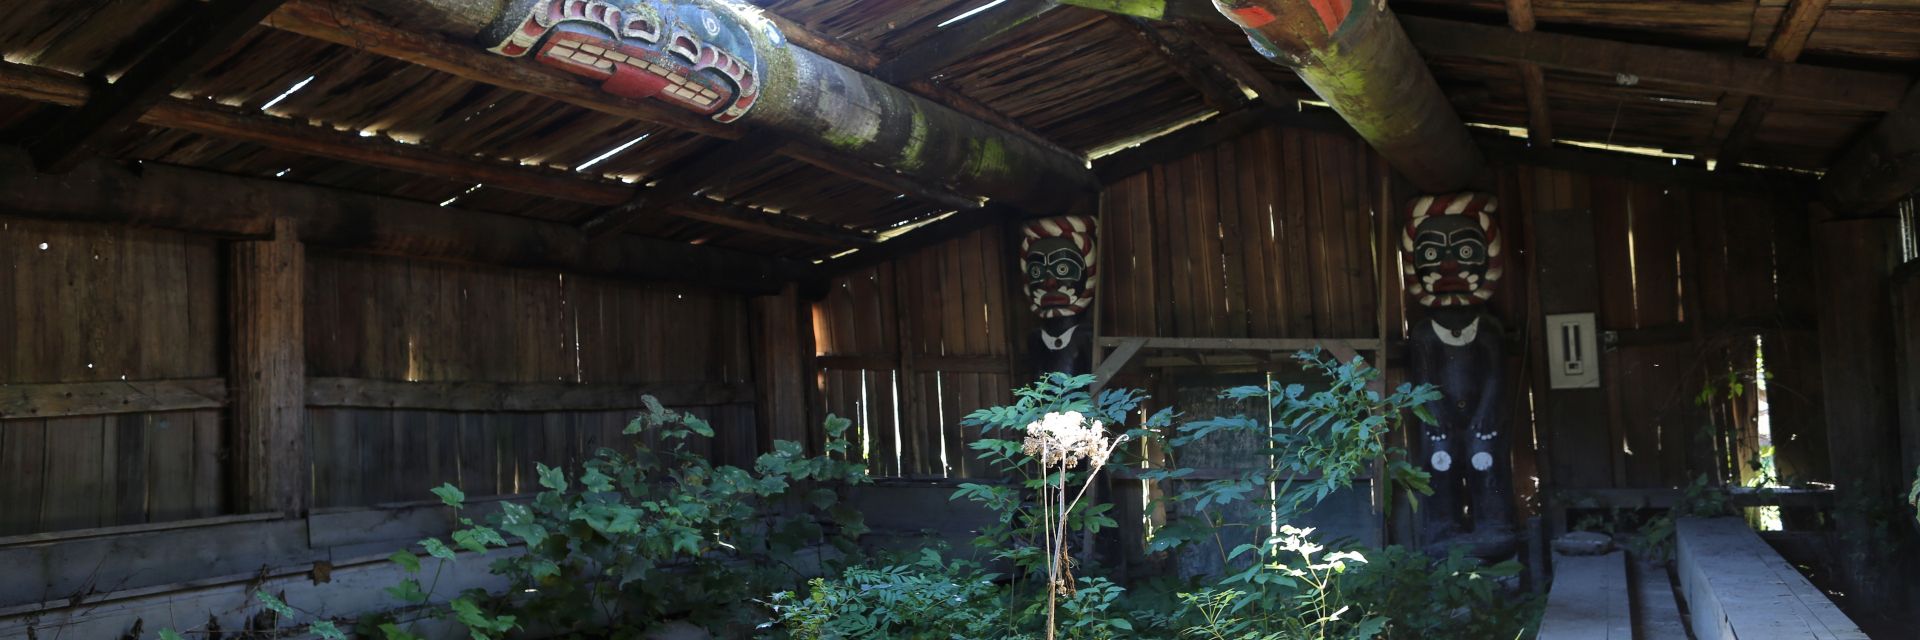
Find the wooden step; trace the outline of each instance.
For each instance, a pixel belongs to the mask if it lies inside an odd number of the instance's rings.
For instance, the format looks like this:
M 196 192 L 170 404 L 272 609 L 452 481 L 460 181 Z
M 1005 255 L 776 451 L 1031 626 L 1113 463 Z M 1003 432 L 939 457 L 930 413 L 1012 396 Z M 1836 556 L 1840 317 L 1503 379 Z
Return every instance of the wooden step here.
M 1571 556 L 1557 553 L 1553 555 L 1553 581 L 1538 636 L 1539 640 L 1634 640 L 1626 555 L 1618 551 L 1601 556 Z

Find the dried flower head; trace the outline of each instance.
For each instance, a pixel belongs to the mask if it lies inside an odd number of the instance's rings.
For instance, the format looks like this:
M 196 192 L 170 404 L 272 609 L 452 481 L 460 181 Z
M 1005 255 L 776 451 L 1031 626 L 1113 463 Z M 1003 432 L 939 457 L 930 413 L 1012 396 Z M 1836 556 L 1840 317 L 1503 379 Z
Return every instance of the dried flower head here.
M 1104 432 L 1102 423 L 1097 420 L 1087 420 L 1081 413 L 1069 411 L 1062 413 L 1049 413 L 1029 425 L 1022 449 L 1023 453 L 1040 460 L 1043 465 L 1050 468 L 1057 465 L 1064 469 L 1073 469 L 1083 460 L 1092 460 L 1095 467 L 1102 465 L 1117 446 L 1127 440 L 1127 436 L 1122 435 L 1109 439 Z

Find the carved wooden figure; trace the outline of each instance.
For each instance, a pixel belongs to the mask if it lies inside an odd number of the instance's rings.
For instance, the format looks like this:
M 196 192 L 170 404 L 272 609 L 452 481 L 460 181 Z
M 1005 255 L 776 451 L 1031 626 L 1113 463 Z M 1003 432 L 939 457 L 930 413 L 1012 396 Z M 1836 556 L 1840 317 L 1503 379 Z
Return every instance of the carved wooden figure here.
M 1092 320 L 1089 314 L 1097 281 L 1096 220 L 1093 216 L 1060 216 L 1033 220 L 1024 224 L 1020 251 L 1030 309 L 1041 318 L 1029 350 L 1037 372 L 1059 372 L 1078 375 L 1091 372 Z
M 1431 553 L 1443 553 L 1452 545 L 1470 545 L 1472 555 L 1491 559 L 1512 554 L 1516 544 L 1511 503 L 1512 483 L 1506 410 L 1509 404 L 1500 324 L 1483 308 L 1504 272 L 1502 243 L 1492 217 L 1498 207 L 1496 198 L 1482 193 L 1419 197 L 1413 202 L 1402 242 L 1406 290 L 1427 313 L 1411 323 L 1408 354 L 1412 382 L 1434 384 L 1444 396 L 1427 407 L 1438 422 L 1425 427 L 1416 452 L 1431 474 L 1434 492 L 1421 507 L 1423 541 Z

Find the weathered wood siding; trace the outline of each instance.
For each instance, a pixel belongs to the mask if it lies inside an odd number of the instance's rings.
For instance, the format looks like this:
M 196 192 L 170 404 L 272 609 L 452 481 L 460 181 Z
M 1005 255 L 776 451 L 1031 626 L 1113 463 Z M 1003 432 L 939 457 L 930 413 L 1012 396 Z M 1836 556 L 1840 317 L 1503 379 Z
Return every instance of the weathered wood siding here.
M 814 331 L 822 410 L 854 420 L 855 450 L 864 451 L 875 475 L 911 477 L 968 477 L 987 472 L 966 446 L 979 432 L 959 426 L 961 418 L 974 410 L 1010 401 L 1010 389 L 1022 382 L 1013 377 L 1014 354 L 1022 343 L 1026 306 L 1009 278 L 1009 266 L 1014 259 L 1006 229 L 996 225 L 914 253 L 907 257 L 835 279 L 827 296 L 814 306 Z
M 496 269 L 408 259 L 314 252 L 308 257 L 306 352 L 310 377 L 409 382 L 599 385 L 748 385 L 753 381 L 746 297 L 687 288 L 617 282 L 546 271 Z M 452 481 L 472 496 L 538 491 L 535 464 L 562 465 L 622 440 L 620 433 L 640 405 L 637 392 L 625 407 L 611 408 L 596 400 L 588 410 L 476 411 L 456 394 L 410 403 L 403 409 L 353 406 L 308 406 L 316 507 L 350 506 L 429 498 L 428 488 Z M 733 398 L 689 409 L 712 422 L 719 434 L 709 452 L 726 463 L 747 463 L 757 451 L 752 403 Z
M 0 221 L 0 365 L 0 385 L 27 398 L 46 398 L 47 384 L 199 380 L 221 375 L 220 251 L 216 242 L 172 232 L 11 220 Z M 136 524 L 215 515 L 225 512 L 223 413 L 216 408 L 162 411 L 87 409 L 74 406 L 0 412 L 0 536 L 38 531 Z M 8 419 L 8 415 L 59 415 Z

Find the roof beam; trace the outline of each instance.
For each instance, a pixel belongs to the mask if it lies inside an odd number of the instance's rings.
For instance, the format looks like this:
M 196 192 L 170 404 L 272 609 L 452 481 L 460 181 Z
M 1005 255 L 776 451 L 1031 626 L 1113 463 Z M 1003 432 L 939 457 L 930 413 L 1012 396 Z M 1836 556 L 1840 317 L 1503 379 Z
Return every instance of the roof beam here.
M 1781 63 L 1793 63 L 1801 55 L 1810 36 L 1828 5 L 1830 0 L 1788 0 L 1789 4 L 1772 31 L 1764 52 L 1764 58 Z M 1773 104 L 1773 100 L 1765 97 L 1755 97 L 1742 100 L 1735 123 L 1718 149 L 1718 162 L 1733 163 L 1739 162 L 1749 149 Z
M 1335 114 L 1322 110 L 1301 112 L 1294 108 L 1279 108 L 1259 106 L 1221 115 L 1185 127 L 1135 146 L 1095 160 L 1094 169 L 1104 184 L 1112 184 L 1163 163 L 1181 158 L 1268 126 L 1279 126 L 1351 134 L 1353 129 Z
M 1530 32 L 1535 29 L 1536 23 L 1531 0 L 1504 0 L 1509 24 L 1516 32 Z
M 873 74 L 886 82 L 898 84 L 929 78 L 937 71 L 966 58 L 999 41 L 1012 31 L 1062 6 L 1054 0 L 1010 0 L 961 22 L 941 28 L 936 34 L 915 43 L 899 55 L 885 61 L 872 69 Z
M 589 65 L 579 67 L 580 78 L 554 68 L 568 65 L 539 48 L 551 40 L 534 39 L 521 57 L 488 53 L 489 46 L 513 54 L 523 45 L 512 39 L 529 9 L 524 2 L 506 6 L 496 0 L 292 0 L 267 21 L 269 25 L 426 66 L 476 81 L 544 95 L 582 106 L 732 138 L 742 137 L 747 128 L 790 136 L 822 151 L 807 161 L 830 159 L 841 173 L 856 175 L 877 164 L 971 196 L 985 196 L 1038 213 L 1058 210 L 1092 192 L 1095 183 L 1081 156 L 1038 145 L 1021 136 L 883 82 L 805 46 L 816 37 L 790 30 L 755 7 L 726 0 L 691 0 L 670 10 L 698 9 L 715 18 L 735 60 L 746 60 L 756 94 L 730 89 L 713 117 L 732 120 L 726 124 L 658 99 L 622 97 L 646 94 L 656 76 L 622 62 L 595 62 L 623 69 L 612 79 L 595 79 Z M 620 47 L 652 46 L 630 37 Z
M 639 190 L 633 185 L 579 173 L 439 151 L 424 146 L 401 143 L 382 136 L 368 137 L 208 102 L 168 97 L 155 104 L 138 118 L 145 124 L 220 138 L 252 143 L 278 150 L 457 181 L 477 183 L 518 192 L 592 205 L 611 206 L 630 202 Z M 829 246 L 852 247 L 872 242 L 870 237 L 837 225 L 814 222 L 792 216 L 765 214 L 742 215 L 742 209 L 719 210 L 704 200 L 678 199 L 662 212 L 766 235 L 798 239 Z M 89 102 L 92 91 L 84 80 L 52 70 L 0 61 L 0 94 L 72 107 Z
M 1840 216 L 1861 216 L 1882 212 L 1920 188 L 1920 84 L 1906 95 L 1900 108 L 1886 115 L 1873 130 L 1849 146 L 1820 181 L 1822 199 Z
M 1908 78 L 1898 74 L 1790 64 L 1676 48 L 1626 43 L 1594 38 L 1537 32 L 1519 33 L 1506 28 L 1441 19 L 1404 16 L 1400 20 L 1412 42 L 1425 54 L 1535 63 L 1549 69 L 1608 75 L 1624 74 L 1643 80 L 1708 88 L 1726 92 L 1797 101 L 1821 106 L 1872 111 L 1892 111 L 1899 103 L 1910 83 Z
M 876 242 L 872 234 L 788 215 L 763 212 L 744 205 L 712 199 L 705 193 L 729 175 L 768 155 L 768 149 L 777 149 L 782 143 L 776 139 L 725 141 L 719 148 L 699 154 L 658 177 L 651 185 L 621 205 L 598 212 L 579 225 L 582 231 L 595 240 L 615 236 L 634 221 L 656 215 L 672 215 L 766 235 L 785 238 L 843 249 L 867 246 Z
M 28 148 L 40 168 L 54 172 L 66 171 L 89 156 L 105 138 L 135 123 L 151 106 L 169 97 L 176 88 L 278 7 L 285 0 L 214 0 L 196 7 L 113 82 L 94 92 L 84 105 L 67 113 Z
M 1262 55 L 1291 68 L 1401 174 L 1425 193 L 1444 193 L 1471 187 L 1488 169 L 1471 136 L 1391 10 L 1382 2 L 1323 2 L 1316 0 L 1215 0 L 1216 9 L 1247 32 Z
M 807 263 L 673 241 L 625 236 L 608 243 L 593 243 L 570 225 L 454 208 L 278 180 L 242 177 L 145 162 L 136 171 L 101 159 L 86 160 L 64 175 L 38 172 L 22 150 L 0 148 L 0 193 L 9 194 L 5 215 L 75 222 L 109 223 L 175 230 L 231 238 L 264 238 L 270 236 L 275 218 L 292 218 L 304 243 L 331 249 L 523 268 L 551 269 L 616 278 L 678 282 L 752 294 L 777 293 L 786 283 L 811 277 L 815 268 Z
M 992 205 L 975 210 L 957 212 L 946 218 L 928 223 L 873 246 L 844 256 L 828 260 L 818 265 L 822 277 L 829 278 L 857 270 L 867 268 L 910 255 L 917 251 L 967 234 L 986 227 L 1023 218 L 1021 212 Z

